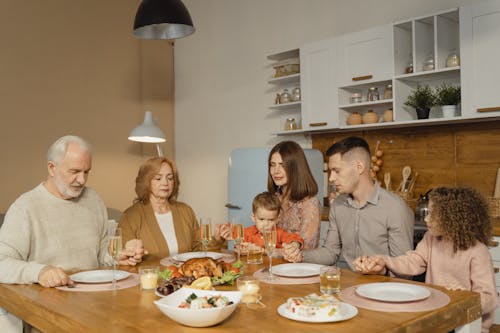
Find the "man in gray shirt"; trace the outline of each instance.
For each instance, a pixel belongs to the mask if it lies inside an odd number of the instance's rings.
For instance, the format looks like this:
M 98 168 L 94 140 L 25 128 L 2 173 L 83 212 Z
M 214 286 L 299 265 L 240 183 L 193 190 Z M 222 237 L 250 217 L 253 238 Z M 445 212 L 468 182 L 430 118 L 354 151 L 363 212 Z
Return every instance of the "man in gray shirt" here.
M 370 164 L 371 160 L 369 146 L 364 139 L 357 137 L 349 137 L 334 144 L 327 150 L 328 164 L 330 171 L 330 181 L 334 183 L 339 194 L 331 205 L 329 217 L 329 230 L 324 244 L 316 249 L 302 251 L 290 249 L 285 249 L 284 258 L 290 261 L 297 262 L 301 261 L 329 265 L 336 263 L 341 255 L 352 270 L 352 262 L 360 255 L 382 254 L 393 256 L 403 255 L 406 251 L 413 249 L 413 230 L 414 216 L 412 212 L 401 198 L 385 190 L 370 178 Z

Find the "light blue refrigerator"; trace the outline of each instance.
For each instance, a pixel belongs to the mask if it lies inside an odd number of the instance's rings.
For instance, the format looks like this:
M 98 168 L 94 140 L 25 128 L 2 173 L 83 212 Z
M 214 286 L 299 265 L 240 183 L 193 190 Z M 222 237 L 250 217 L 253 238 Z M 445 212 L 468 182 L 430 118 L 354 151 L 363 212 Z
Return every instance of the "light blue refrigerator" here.
M 241 148 L 233 150 L 230 155 L 228 163 L 228 201 L 226 205 L 228 209 L 228 221 L 238 217 L 245 227 L 252 225 L 251 214 L 252 200 L 257 194 L 267 190 L 268 161 L 268 157 L 271 147 L 265 148 Z M 324 190 L 323 156 L 319 150 L 311 149 L 304 149 L 307 160 L 312 173 L 318 185 L 318 197 L 321 203 L 323 202 Z

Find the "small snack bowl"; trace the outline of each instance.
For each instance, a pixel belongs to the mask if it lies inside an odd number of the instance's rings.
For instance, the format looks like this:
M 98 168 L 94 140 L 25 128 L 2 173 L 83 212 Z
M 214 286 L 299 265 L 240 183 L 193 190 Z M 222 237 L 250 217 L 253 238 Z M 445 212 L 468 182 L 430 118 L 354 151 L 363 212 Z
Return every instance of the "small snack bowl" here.
M 161 312 L 171 319 L 181 324 L 192 327 L 209 327 L 220 323 L 230 316 L 234 311 L 240 302 L 242 294 L 238 291 L 227 291 L 201 290 L 183 287 L 173 293 L 154 302 Z M 196 309 L 180 308 L 179 305 L 189 297 L 193 293 L 199 297 L 208 296 L 216 296 L 220 295 L 226 297 L 234 303 L 223 307 Z

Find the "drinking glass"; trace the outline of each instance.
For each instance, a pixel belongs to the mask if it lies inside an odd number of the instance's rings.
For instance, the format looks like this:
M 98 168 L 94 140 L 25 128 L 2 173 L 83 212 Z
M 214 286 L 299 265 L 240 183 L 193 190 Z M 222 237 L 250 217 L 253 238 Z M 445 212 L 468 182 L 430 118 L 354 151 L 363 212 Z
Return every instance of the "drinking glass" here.
M 211 218 L 200 218 L 200 237 L 202 244 L 202 248 L 206 255 L 207 250 L 209 242 L 212 240 L 211 223 Z
M 239 219 L 233 218 L 231 225 L 232 236 L 234 241 L 235 246 L 235 250 L 237 250 L 237 258 L 238 262 L 240 260 L 241 248 L 241 243 L 244 237 L 244 233 L 243 224 L 239 223 Z
M 329 295 L 340 292 L 340 281 L 341 271 L 339 267 L 335 266 L 324 266 L 320 268 L 320 292 L 324 294 L 329 294 Z
M 274 278 L 273 274 L 272 273 L 272 257 L 274 250 L 276 247 L 277 238 L 276 229 L 276 225 L 274 224 L 271 226 L 267 227 L 264 231 L 264 240 L 269 260 L 269 276 L 265 279 L 269 280 L 273 280 Z
M 113 276 L 111 288 L 116 289 L 117 288 L 116 277 L 116 267 L 118 260 L 123 248 L 122 243 L 122 237 L 121 228 L 117 227 L 117 223 L 113 221 L 114 222 L 109 222 L 107 232 L 109 240 L 108 251 L 113 259 Z

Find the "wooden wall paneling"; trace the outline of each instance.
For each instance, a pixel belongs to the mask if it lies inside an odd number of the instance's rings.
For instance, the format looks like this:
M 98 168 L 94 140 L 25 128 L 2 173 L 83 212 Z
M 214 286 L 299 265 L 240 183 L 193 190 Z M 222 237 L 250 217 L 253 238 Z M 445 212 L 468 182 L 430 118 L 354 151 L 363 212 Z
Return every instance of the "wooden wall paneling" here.
M 466 128 L 462 128 L 456 134 L 456 144 L 457 158 L 456 162 L 457 174 L 457 185 L 464 186 L 473 186 L 485 195 L 489 196 L 493 196 L 497 170 L 500 166 L 500 124 L 498 123 L 484 123 Z
M 500 166 L 500 121 L 490 121 L 472 124 L 438 125 L 437 126 L 374 130 L 344 133 L 328 133 L 312 135 L 312 143 L 313 147 L 325 153 L 330 145 L 348 136 L 355 135 L 363 137 L 367 140 L 373 153 L 377 141 L 380 140 L 379 149 L 384 150 L 383 165 L 377 176 L 378 181 L 383 184 L 383 176 L 386 171 L 391 173 L 393 189 L 402 181 L 402 169 L 406 164 L 419 174 L 414 190 L 414 197 L 426 192 L 430 188 L 441 186 L 467 186 L 475 188 L 486 196 L 492 196 L 494 188 L 497 170 Z

